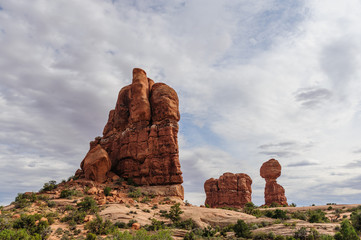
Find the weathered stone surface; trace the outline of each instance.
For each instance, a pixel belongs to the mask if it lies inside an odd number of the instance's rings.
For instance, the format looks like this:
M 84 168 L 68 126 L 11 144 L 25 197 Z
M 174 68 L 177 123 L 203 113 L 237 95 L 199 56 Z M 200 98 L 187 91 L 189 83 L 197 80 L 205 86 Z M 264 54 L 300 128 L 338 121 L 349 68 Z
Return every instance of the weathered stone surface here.
M 265 178 L 266 182 L 265 191 L 265 205 L 270 205 L 274 203 L 282 205 L 288 205 L 286 196 L 285 195 L 285 191 L 283 187 L 277 183 L 276 179 L 281 175 L 281 166 L 278 161 L 274 159 L 270 159 L 261 166 L 260 173 L 261 177 Z
M 230 173 L 225 173 L 218 179 L 211 178 L 207 180 L 204 185 L 205 190 L 206 194 L 206 199 L 205 203 L 211 207 L 229 207 L 242 208 L 246 203 L 251 202 L 251 197 L 252 191 L 251 187 L 252 181 L 250 177 L 246 174 L 240 173 L 236 174 Z
M 90 143 L 90 151 L 99 145 L 108 153 L 111 164 L 111 168 L 108 177 L 115 179 L 113 173 L 126 179 L 132 178 L 135 183 L 139 185 L 161 185 L 180 184 L 183 182 L 182 173 L 180 169 L 177 134 L 178 134 L 178 122 L 180 118 L 179 109 L 179 102 L 177 94 L 172 88 L 163 83 L 156 83 L 147 77 L 145 71 L 135 68 L 133 71 L 133 77 L 132 84 L 122 88 L 119 93 L 115 109 L 110 111 L 108 121 L 103 130 L 103 137 L 98 137 Z M 82 166 L 86 179 L 88 176 Z
M 107 173 L 110 171 L 111 167 L 111 162 L 109 158 L 108 154 L 100 145 L 96 145 L 94 148 L 90 149 L 90 150 L 84 159 L 81 164 L 81 168 L 83 169 L 85 177 L 88 179 L 99 182 L 105 182 L 107 179 Z

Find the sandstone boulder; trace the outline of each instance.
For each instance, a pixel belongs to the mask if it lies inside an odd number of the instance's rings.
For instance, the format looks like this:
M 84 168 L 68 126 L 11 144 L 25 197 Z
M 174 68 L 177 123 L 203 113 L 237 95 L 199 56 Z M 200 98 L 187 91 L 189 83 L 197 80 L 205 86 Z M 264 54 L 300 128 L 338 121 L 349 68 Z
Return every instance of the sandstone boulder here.
M 286 196 L 285 195 L 285 191 L 283 187 L 277 183 L 276 179 L 281 175 L 281 166 L 278 161 L 274 159 L 270 159 L 261 166 L 260 173 L 261 177 L 265 178 L 266 182 L 265 191 L 265 205 L 270 205 L 274 203 L 281 205 L 288 205 Z
M 205 190 L 206 194 L 206 199 L 205 203 L 211 207 L 229 207 L 242 208 L 246 203 L 251 202 L 251 197 L 252 191 L 251 187 L 252 181 L 250 177 L 246 174 L 240 173 L 236 174 L 230 173 L 225 173 L 218 179 L 211 178 L 207 180 L 204 185 Z
M 106 181 L 107 179 L 107 173 L 110 171 L 111 167 L 111 162 L 109 158 L 108 153 L 98 144 L 88 152 L 81 164 L 81 167 L 83 170 L 86 178 L 95 181 L 102 183 Z

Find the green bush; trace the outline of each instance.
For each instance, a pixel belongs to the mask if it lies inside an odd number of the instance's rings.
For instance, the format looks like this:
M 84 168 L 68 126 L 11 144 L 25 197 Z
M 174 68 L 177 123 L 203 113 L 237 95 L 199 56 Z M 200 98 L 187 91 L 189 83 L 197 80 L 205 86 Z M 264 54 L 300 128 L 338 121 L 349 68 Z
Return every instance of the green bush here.
M 329 220 L 326 216 L 325 212 L 319 209 L 315 210 L 309 210 L 307 211 L 308 217 L 308 221 L 311 223 L 316 223 L 329 222 Z
M 268 217 L 276 219 L 279 219 L 286 220 L 290 218 L 287 216 L 287 212 L 279 209 L 277 209 L 273 211 L 269 210 L 265 211 L 265 216 Z
M 11 229 L 6 229 L 2 231 L 0 231 L 0 239 L 3 240 L 42 240 L 42 238 L 39 234 L 35 234 L 32 236 L 24 229 L 17 230 Z
M 96 218 L 85 225 L 85 229 L 88 229 L 90 233 L 93 233 L 99 235 L 103 235 L 108 234 L 112 232 L 114 232 L 115 227 L 111 222 L 110 220 L 103 221 L 103 219 L 98 215 L 96 215 Z
M 82 201 L 77 204 L 78 210 L 83 211 L 90 213 L 96 213 L 98 211 L 98 207 L 96 201 L 91 197 L 85 197 Z
M 65 189 L 63 190 L 62 190 L 60 194 L 60 198 L 66 198 L 70 199 L 72 195 L 73 196 L 78 196 L 82 194 L 76 190 L 70 189 Z
M 115 234 L 114 234 L 112 239 L 115 240 L 171 240 L 173 239 L 170 231 L 166 230 L 162 230 L 155 233 L 154 234 L 150 233 L 143 229 L 141 229 L 132 234 L 135 234 L 133 235 L 128 231 L 122 232 L 118 232 Z
M 305 212 L 297 211 L 292 213 L 291 212 L 291 217 L 297 219 L 303 220 L 306 221 L 307 219 L 307 214 Z
M 57 186 L 56 181 L 52 180 L 47 183 L 44 183 L 43 188 L 39 191 L 41 192 L 50 191 L 57 188 Z
M 179 221 L 175 223 L 175 227 L 188 230 L 196 229 L 194 228 L 198 227 L 194 220 L 190 218 L 188 219 L 183 221 Z
M 108 186 L 107 185 L 104 189 L 104 192 L 105 196 L 110 196 L 111 194 L 110 193 L 112 189 Z
M 233 229 L 237 237 L 250 238 L 251 236 L 251 232 L 248 225 L 242 220 L 238 220 L 236 224 L 234 225 Z
M 132 227 L 133 223 L 136 223 L 138 221 L 136 220 L 133 219 L 129 220 L 129 222 L 127 224 L 128 227 Z
M 183 212 L 180 207 L 180 203 L 177 203 L 172 206 L 171 207 L 169 212 L 166 216 L 174 223 L 178 222 L 179 220 L 180 222 L 180 216 Z
M 12 224 L 10 223 L 9 219 L 5 218 L 0 215 L 0 231 L 10 228 Z
M 351 214 L 350 219 L 352 223 L 352 224 L 356 231 L 361 232 L 361 210 L 358 209 L 354 211 Z
M 123 222 L 117 222 L 113 225 L 115 226 L 122 229 L 125 228 L 127 228 L 127 224 Z
M 334 236 L 336 240 L 360 240 L 360 239 L 357 234 L 355 230 L 349 221 L 350 220 L 344 220 L 341 224 L 341 228 L 340 232 L 336 233 L 336 235 Z
M 96 235 L 92 233 L 88 233 L 86 237 L 86 240 L 96 240 L 97 238 L 97 236 Z
M 39 234 L 40 236 L 45 237 L 48 235 L 48 228 L 49 226 L 48 221 L 41 221 L 42 215 L 39 214 L 29 215 L 22 214 L 20 218 L 15 220 L 13 223 L 13 228 L 16 229 L 25 229 L 30 235 L 34 236 L 35 234 Z M 39 221 L 38 223 L 36 222 Z
M 65 217 L 60 220 L 63 222 L 67 222 L 71 225 L 84 223 L 83 222 L 86 215 L 86 212 L 77 210 L 76 210 L 68 213 Z
M 164 229 L 165 228 L 164 221 L 158 221 L 158 220 L 153 218 L 152 220 L 151 218 L 151 223 L 152 221 L 151 225 L 147 226 L 146 229 L 148 231 L 156 231 L 162 229 Z
M 128 197 L 134 198 L 138 198 L 142 196 L 143 195 L 141 191 L 137 188 L 133 187 L 132 186 L 129 190 L 128 195 Z
M 28 194 L 22 193 L 18 193 L 18 196 L 16 197 L 14 202 L 15 208 L 24 208 L 28 206 L 30 206 L 31 203 L 36 201 L 37 199 L 37 195 L 34 193 Z

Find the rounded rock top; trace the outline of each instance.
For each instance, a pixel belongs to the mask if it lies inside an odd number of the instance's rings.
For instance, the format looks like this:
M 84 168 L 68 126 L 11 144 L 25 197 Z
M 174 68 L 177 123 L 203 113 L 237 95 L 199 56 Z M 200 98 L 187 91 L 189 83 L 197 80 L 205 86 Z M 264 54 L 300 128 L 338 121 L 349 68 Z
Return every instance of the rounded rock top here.
M 281 166 L 277 160 L 275 159 L 271 159 L 261 165 L 260 173 L 261 177 L 267 179 L 277 179 L 281 174 Z

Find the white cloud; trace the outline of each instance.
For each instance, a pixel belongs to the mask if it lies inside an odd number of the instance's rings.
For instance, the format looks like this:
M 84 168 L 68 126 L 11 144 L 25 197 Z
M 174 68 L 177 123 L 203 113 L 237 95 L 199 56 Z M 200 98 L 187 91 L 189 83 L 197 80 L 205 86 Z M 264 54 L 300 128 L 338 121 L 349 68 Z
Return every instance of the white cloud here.
M 40 180 L 34 181 L 34 172 L 41 171 L 42 182 L 55 178 L 61 180 L 74 172 L 88 149 L 88 142 L 101 133 L 110 109 L 114 107 L 119 89 L 129 83 L 132 67 L 144 68 L 152 80 L 165 82 L 178 91 L 181 107 L 181 162 L 184 175 L 186 196 L 190 196 L 189 202 L 202 202 L 203 181 L 211 176 L 217 178 L 225 171 L 249 173 L 254 182 L 254 199 L 261 205 L 264 182 L 259 176 L 259 166 L 270 157 L 276 156 L 283 166 L 283 175 L 279 180 L 292 201 L 310 205 L 318 185 L 334 181 L 337 174 L 340 180 L 345 170 L 353 178 L 359 174 L 344 166 L 359 158 L 354 149 L 359 149 L 360 123 L 361 70 L 357 67 L 361 62 L 360 4 L 358 0 L 338 1 L 319 2 L 309 1 L 288 2 L 280 1 L 230 1 L 226 3 L 215 1 L 88 1 L 80 0 L 68 2 L 39 0 L 30 2 L 25 1 L 0 1 L 0 70 L 2 74 L 0 84 L 0 142 L 2 169 L 15 168 L 7 175 L 1 175 L 0 180 L 21 179 L 30 185 L 13 188 L 17 191 L 38 190 L 41 186 Z M 286 167 L 315 162 L 319 165 L 307 166 L 307 173 L 298 173 L 302 167 Z M 1 191 L 2 196 L 17 193 L 10 189 Z M 335 195 L 331 191 L 326 191 L 331 198 Z M 298 184 L 301 178 L 304 189 Z M 15 161 L 18 168 L 9 163 Z M 265 150 L 259 146 L 269 146 Z M 350 191 L 356 196 L 360 193 Z

